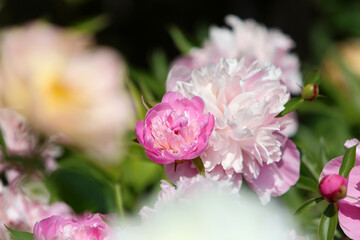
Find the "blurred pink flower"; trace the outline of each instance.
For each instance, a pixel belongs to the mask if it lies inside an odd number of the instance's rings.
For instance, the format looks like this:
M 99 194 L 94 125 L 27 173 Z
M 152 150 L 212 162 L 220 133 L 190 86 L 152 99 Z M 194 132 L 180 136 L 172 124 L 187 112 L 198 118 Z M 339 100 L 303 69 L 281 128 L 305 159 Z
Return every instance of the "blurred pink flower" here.
M 36 223 L 34 227 L 34 240 L 51 240 L 55 239 L 64 240 L 109 240 L 110 230 L 110 226 L 102 219 L 107 217 L 99 214 L 89 214 L 87 213 L 83 216 L 79 216 L 67 219 L 60 216 L 53 216 L 44 219 Z
M 263 203 L 267 203 L 271 196 L 279 196 L 286 192 L 290 186 L 295 184 L 299 177 L 300 160 L 299 153 L 296 147 L 284 134 L 283 130 L 292 124 L 293 119 L 287 116 L 280 118 L 275 118 L 284 108 L 284 104 L 291 98 L 286 87 L 280 82 L 281 70 L 270 64 L 263 66 L 256 61 L 250 61 L 244 58 L 240 60 L 234 59 L 222 59 L 216 64 L 211 64 L 199 70 L 190 71 L 186 68 L 175 66 L 169 74 L 168 80 L 183 78 L 187 81 L 177 81 L 175 90 L 187 97 L 199 96 L 205 103 L 205 112 L 211 112 L 215 117 L 215 126 L 209 141 L 209 147 L 201 156 L 207 174 L 216 180 L 227 179 L 233 181 L 239 189 L 243 176 L 250 186 L 256 191 Z M 174 171 L 172 166 L 167 166 L 165 170 L 169 178 L 173 180 Z M 185 172 L 184 167 L 190 166 L 181 164 L 176 167 Z
M 209 137 L 214 127 L 214 117 L 211 113 L 204 114 L 204 102 L 198 97 L 193 97 L 190 99 L 184 98 L 180 93 L 174 92 L 167 92 L 163 97 L 162 102 L 156 105 L 146 113 L 145 120 L 140 120 L 136 122 L 135 129 L 136 135 L 139 143 L 145 147 L 145 151 L 148 157 L 156 163 L 165 164 L 173 163 L 177 160 L 190 160 L 200 156 L 201 153 L 207 148 Z
M 44 218 L 54 215 L 58 215 L 69 216 L 72 214 L 72 210 L 65 204 L 60 202 L 52 204 L 51 205 L 47 204 L 48 200 L 46 194 L 36 200 L 32 198 L 22 190 L 22 186 L 19 185 L 17 181 L 8 186 L 2 186 L 0 189 L 0 201 L 1 205 L 0 212 L 0 220 L 1 224 L 0 229 L 0 239 L 8 239 L 9 233 L 4 225 L 20 231 L 32 232 L 32 228 L 36 222 Z
M 252 20 L 247 20 L 243 21 L 239 18 L 229 14 L 225 19 L 226 23 L 233 29 L 214 27 L 210 27 L 210 39 L 205 42 L 202 48 L 194 48 L 190 51 L 189 55 L 178 59 L 174 63 L 174 65 L 182 65 L 190 68 L 199 69 L 211 63 L 216 63 L 222 58 L 235 58 L 239 59 L 243 57 L 256 59 L 262 64 L 269 62 L 281 69 L 282 73 L 281 80 L 287 87 L 291 93 L 300 93 L 302 82 L 299 67 L 299 61 L 296 55 L 289 53 L 295 44 L 290 38 L 278 30 L 274 29 L 268 29 Z M 167 83 L 167 91 L 174 91 L 172 83 Z
M 114 51 L 104 48 L 90 48 L 90 42 L 88 37 L 43 23 L 32 23 L 22 27 L 4 31 L 0 47 L 1 67 L 0 84 L 2 88 L 1 95 L 4 106 L 18 111 L 26 117 L 34 128 L 50 135 L 65 135 L 66 143 L 72 144 L 102 159 L 114 159 L 119 151 L 119 137 L 130 128 L 130 124 L 134 116 L 131 100 L 125 89 L 124 84 L 126 71 L 124 62 Z
M 347 192 L 345 197 L 337 201 L 338 211 L 339 224 L 342 229 L 346 235 L 352 239 L 356 240 L 360 240 L 360 147 L 358 144 L 356 151 L 356 163 L 354 168 L 350 172 L 347 179 Z M 342 161 L 343 156 L 335 158 L 326 164 L 320 176 L 319 183 L 327 176 L 334 174 L 338 174 Z M 349 148 L 360 142 L 356 139 L 352 139 L 345 142 L 345 147 Z
M 0 108 L 0 127 L 5 141 L 6 149 L 10 157 L 11 156 L 15 156 L 29 158 L 29 161 L 38 160 L 38 159 L 42 160 L 47 171 L 52 171 L 57 168 L 57 164 L 55 158 L 59 156 L 61 152 L 60 147 L 54 144 L 50 138 L 46 142 L 40 145 L 39 136 L 31 127 L 24 117 L 10 109 Z M 8 181 L 12 181 L 16 176 L 20 174 L 18 171 L 22 166 L 11 161 L 5 161 L 4 156 L 1 148 L 0 153 L 0 173 L 11 168 L 11 173 L 9 173 Z

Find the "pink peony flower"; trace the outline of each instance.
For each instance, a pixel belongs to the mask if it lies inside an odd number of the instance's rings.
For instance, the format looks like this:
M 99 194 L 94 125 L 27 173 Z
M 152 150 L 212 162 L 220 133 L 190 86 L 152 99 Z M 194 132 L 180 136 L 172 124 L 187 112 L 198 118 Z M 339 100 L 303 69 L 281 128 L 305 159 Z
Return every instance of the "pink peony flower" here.
M 0 82 L 1 88 L 0 94 L 5 107 L 14 109 L 24 115 L 35 129 L 49 135 L 62 135 L 65 143 L 74 145 L 102 159 L 115 159 L 120 151 L 119 144 L 119 139 L 125 131 L 129 130 L 134 114 L 130 98 L 124 87 L 125 75 L 125 65 L 121 58 L 114 51 L 104 48 L 90 48 L 90 41 L 87 37 L 74 32 L 55 27 L 44 23 L 31 23 L 20 28 L 14 28 L 3 32 L 0 44 L 1 68 Z
M 326 175 L 321 181 L 319 185 L 319 190 L 321 194 L 324 198 L 325 199 L 330 202 L 335 202 L 345 197 L 347 189 L 346 190 L 347 181 L 344 177 L 338 174 L 329 174 L 331 175 Z
M 85 214 L 84 216 L 80 216 L 67 219 L 60 216 L 53 216 L 44 219 L 36 223 L 34 227 L 34 240 L 51 240 L 55 239 L 64 240 L 109 240 L 110 228 L 108 224 L 104 222 L 103 218 L 107 218 L 101 215 L 97 213 L 98 214 Z
M 191 50 L 189 56 L 183 57 L 175 61 L 173 65 L 181 65 L 189 67 L 193 69 L 199 69 L 211 63 L 216 63 L 222 58 L 235 58 L 239 59 L 243 57 L 256 59 L 262 64 L 269 62 L 281 69 L 282 73 L 281 80 L 287 87 L 291 93 L 300 93 L 302 83 L 299 68 L 299 60 L 295 55 L 290 53 L 295 44 L 290 38 L 282 33 L 278 30 L 268 29 L 252 20 L 247 20 L 243 21 L 237 17 L 229 14 L 225 19 L 226 23 L 233 29 L 214 27 L 210 27 L 210 39 L 205 42 L 202 48 L 195 48 Z M 174 91 L 174 82 L 167 82 L 167 91 Z
M 39 197 L 36 200 L 30 197 L 31 193 L 27 194 L 23 191 L 22 186 L 17 183 L 19 182 L 13 182 L 11 185 L 0 188 L 0 201 L 1 205 L 0 212 L 0 220 L 1 224 L 0 229 L 0 239 L 8 239 L 9 233 L 4 225 L 21 231 L 32 232 L 33 227 L 36 222 L 44 218 L 54 215 L 70 216 L 72 214 L 72 210 L 65 204 L 60 202 L 49 205 L 47 196 Z
M 168 80 L 183 78 L 187 81 L 177 81 L 176 90 L 187 97 L 199 96 L 205 102 L 205 112 L 209 112 L 215 116 L 215 126 L 209 141 L 209 147 L 201 156 L 206 171 L 214 180 L 224 179 L 231 180 L 240 188 L 243 177 L 258 194 L 263 203 L 269 202 L 271 196 L 279 196 L 286 192 L 291 185 L 295 184 L 299 177 L 300 160 L 298 151 L 293 143 L 283 134 L 283 130 L 292 123 L 292 119 L 286 116 L 281 118 L 275 118 L 284 108 L 284 104 L 289 100 L 290 96 L 286 87 L 280 82 L 281 70 L 271 65 L 260 66 L 257 61 L 249 61 L 245 59 L 222 59 L 216 64 L 212 64 L 192 72 L 185 68 L 174 67 L 169 74 Z M 173 167 L 168 165 L 165 169 L 169 178 L 175 181 Z M 184 171 L 185 166 L 178 165 L 177 169 Z
M 359 189 L 360 181 L 360 146 L 357 146 L 356 153 L 356 165 L 350 172 L 347 179 L 347 192 L 345 197 L 337 201 L 338 208 L 338 212 L 339 224 L 342 229 L 346 235 L 352 239 L 356 240 L 360 240 L 360 232 L 359 228 L 360 224 L 360 187 Z M 339 171 L 342 161 L 342 156 L 335 158 L 326 164 L 320 176 L 319 182 L 321 183 L 326 176 L 337 175 Z M 356 139 L 352 139 L 345 142 L 345 147 L 349 148 L 360 142 Z M 344 180 L 340 181 L 342 185 Z
M 211 113 L 204 114 L 204 102 L 198 97 L 193 97 L 190 99 L 184 98 L 180 93 L 172 92 L 168 92 L 163 97 L 162 102 L 156 105 L 146 113 L 145 120 L 137 121 L 135 127 L 136 136 L 140 144 L 144 146 L 147 156 L 156 163 L 165 164 L 173 163 L 177 160 L 189 160 L 194 159 L 199 156 L 207 148 L 209 138 L 214 126 L 214 117 Z

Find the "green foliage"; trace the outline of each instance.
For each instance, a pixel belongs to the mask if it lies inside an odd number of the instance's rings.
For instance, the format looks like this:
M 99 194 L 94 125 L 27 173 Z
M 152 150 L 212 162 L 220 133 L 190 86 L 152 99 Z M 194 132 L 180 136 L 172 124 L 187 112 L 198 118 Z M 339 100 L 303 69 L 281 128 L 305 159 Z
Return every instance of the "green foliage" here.
M 337 225 L 338 219 L 337 207 L 333 204 L 329 204 L 322 215 L 321 218 L 319 226 L 318 235 L 319 233 L 319 240 L 333 240 Z
M 351 170 L 355 165 L 356 161 L 356 148 L 358 144 L 357 144 L 352 147 L 346 150 L 343 157 L 341 165 L 339 170 L 339 174 L 347 178 Z
M 315 198 L 310 200 L 306 202 L 302 205 L 296 210 L 295 215 L 301 214 L 307 211 L 318 204 L 319 203 L 324 200 L 322 197 L 318 197 L 320 198 Z
M 191 42 L 179 28 L 175 26 L 171 26 L 169 29 L 169 33 L 171 37 L 179 51 L 183 54 L 188 54 L 190 51 L 194 46 L 193 42 L 192 44 Z
M 33 235 L 32 233 L 19 231 L 12 229 L 6 226 L 6 227 L 10 233 L 11 235 L 11 239 L 14 240 L 33 240 Z
M 304 99 L 300 97 L 296 97 L 292 98 L 284 105 L 285 109 L 280 113 L 276 116 L 278 117 L 282 117 L 297 109 L 304 103 Z

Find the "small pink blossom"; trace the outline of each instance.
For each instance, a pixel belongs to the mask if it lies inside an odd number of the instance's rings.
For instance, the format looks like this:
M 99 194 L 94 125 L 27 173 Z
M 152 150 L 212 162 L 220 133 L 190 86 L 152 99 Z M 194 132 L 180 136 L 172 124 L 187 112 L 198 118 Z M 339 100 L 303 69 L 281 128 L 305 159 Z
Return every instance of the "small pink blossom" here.
M 214 117 L 211 113 L 204 114 L 204 103 L 200 97 L 185 98 L 179 93 L 173 92 L 169 92 L 164 95 L 161 103 L 157 104 L 146 113 L 145 120 L 140 120 L 136 122 L 135 129 L 136 135 L 139 143 L 145 147 L 145 151 L 148 157 L 156 163 L 165 164 L 173 163 L 177 160 L 190 160 L 199 156 L 207 148 L 210 135 L 214 126 Z
M 199 96 L 205 102 L 205 111 L 215 115 L 215 125 L 209 140 L 209 146 L 200 156 L 203 162 L 206 174 L 210 175 L 214 180 L 230 180 L 240 189 L 243 178 L 256 191 L 263 203 L 269 202 L 271 197 L 282 195 L 299 179 L 300 159 L 299 152 L 294 144 L 287 137 L 286 133 L 293 122 L 292 118 L 287 116 L 280 118 L 275 118 L 284 108 L 284 104 L 289 100 L 290 95 L 286 87 L 281 82 L 281 70 L 270 64 L 262 65 L 255 61 L 243 58 L 239 59 L 222 59 L 215 64 L 210 64 L 198 70 L 191 71 L 184 67 L 175 66 L 170 72 L 168 78 L 168 82 L 176 82 L 175 90 L 187 97 Z M 168 178 L 175 182 L 179 175 L 177 171 L 194 173 L 194 168 L 191 163 L 179 165 L 174 173 L 174 166 L 164 166 Z
M 331 174 L 326 176 L 321 180 L 321 181 L 319 185 L 319 190 L 321 194 L 327 201 L 331 202 L 335 202 L 345 197 L 346 193 L 346 188 L 347 182 L 346 178 L 338 174 Z
M 9 233 L 7 229 L 3 226 L 5 225 L 20 231 L 31 232 L 33 227 L 36 222 L 53 215 L 71 216 L 72 210 L 64 203 L 60 202 L 49 205 L 48 202 L 48 197 L 46 193 L 42 196 L 37 196 L 37 199 L 33 198 L 30 192 L 24 190 L 24 186 L 17 184 L 20 182 L 16 181 L 7 186 L 0 187 L 0 201 L 1 205 L 0 212 L 0 220 L 1 224 L 0 229 L 0 239 L 8 239 Z
M 102 219 L 107 217 L 101 215 L 97 213 L 98 214 L 85 214 L 84 216 L 80 216 L 67 219 L 60 216 L 53 216 L 44 219 L 36 223 L 34 227 L 34 240 L 51 240 L 55 239 L 64 240 L 109 240 L 110 230 L 110 226 Z
M 360 147 L 357 145 L 356 154 L 356 162 L 355 166 L 350 172 L 347 178 L 347 192 L 345 197 L 337 201 L 338 209 L 339 224 L 342 229 L 346 235 L 352 239 L 356 240 L 360 240 L 360 173 Z M 320 176 L 319 182 L 321 183 L 326 176 L 337 175 L 339 171 L 342 161 L 343 155 L 332 160 L 326 164 Z M 352 139 L 345 142 L 345 147 L 349 148 L 360 142 L 356 139 Z M 343 179 L 338 183 L 343 184 Z

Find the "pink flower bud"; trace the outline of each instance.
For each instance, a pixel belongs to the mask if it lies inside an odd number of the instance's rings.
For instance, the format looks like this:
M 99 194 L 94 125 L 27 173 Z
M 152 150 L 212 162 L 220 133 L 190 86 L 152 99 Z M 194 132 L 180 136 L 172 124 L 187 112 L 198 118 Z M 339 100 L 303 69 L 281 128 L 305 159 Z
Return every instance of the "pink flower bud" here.
M 319 185 L 319 190 L 321 194 L 324 198 L 325 199 L 330 202 L 335 202 L 345 197 L 347 192 L 347 180 L 343 176 L 336 174 L 331 174 L 326 176 L 325 176 L 321 181 Z
M 182 97 L 182 94 L 175 92 L 167 92 L 164 96 L 161 103 L 157 104 L 151 109 L 147 113 L 144 120 L 137 121 L 135 127 L 136 136 L 139 143 L 145 147 L 145 151 L 148 157 L 156 163 L 165 164 L 173 163 L 177 160 L 190 160 L 200 156 L 203 151 L 207 148 L 209 138 L 214 127 L 215 120 L 213 115 L 209 113 L 203 115 L 204 109 L 204 103 L 202 99 L 196 96 L 190 99 Z

